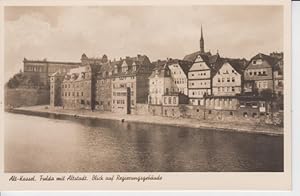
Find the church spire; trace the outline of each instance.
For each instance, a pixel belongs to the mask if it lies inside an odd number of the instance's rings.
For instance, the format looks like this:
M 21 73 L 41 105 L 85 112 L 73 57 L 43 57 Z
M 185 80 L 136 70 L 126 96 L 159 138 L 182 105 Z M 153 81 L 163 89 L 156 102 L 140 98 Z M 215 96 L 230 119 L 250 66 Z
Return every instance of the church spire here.
M 201 27 L 201 32 L 200 45 L 200 52 L 203 53 L 204 53 L 204 40 L 203 35 L 202 24 Z

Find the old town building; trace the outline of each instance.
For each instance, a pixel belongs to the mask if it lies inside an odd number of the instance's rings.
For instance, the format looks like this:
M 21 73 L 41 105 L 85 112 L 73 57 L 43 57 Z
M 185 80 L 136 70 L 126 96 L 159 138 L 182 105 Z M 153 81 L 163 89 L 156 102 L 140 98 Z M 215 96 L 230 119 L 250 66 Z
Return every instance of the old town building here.
M 244 88 L 245 92 L 251 92 L 255 93 L 255 92 L 259 93 L 265 90 L 269 89 L 273 94 L 274 90 L 274 72 L 276 63 L 276 59 L 268 55 L 263 54 L 259 53 L 252 58 L 246 68 L 244 72 Z
M 132 110 L 136 109 L 136 103 L 145 103 L 147 102 L 149 87 L 149 77 L 152 72 L 153 67 L 149 59 L 146 55 L 137 55 L 137 57 L 127 57 L 124 59 L 120 59 L 120 63 L 116 63 L 113 68 L 112 81 L 112 111 L 117 112 L 130 114 Z
M 226 60 L 222 63 L 222 64 L 215 72 L 213 76 L 212 83 L 212 94 L 215 96 L 234 96 L 242 93 L 242 81 L 243 73 L 241 69 L 241 64 L 240 66 L 237 62 Z
M 90 109 L 94 110 L 96 105 L 96 79 L 97 73 L 101 66 L 101 60 L 92 59 L 89 62 L 87 57 L 84 53 L 82 56 L 82 65 L 79 67 L 71 69 L 70 71 L 66 73 L 61 87 L 62 91 L 61 96 L 62 94 L 62 106 L 66 108 L 85 109 Z
M 112 88 L 111 79 L 112 81 L 113 67 L 117 64 L 121 62 L 119 61 L 114 61 L 112 62 L 107 60 L 106 56 L 103 56 L 103 61 L 99 71 L 97 74 L 96 91 L 96 109 L 102 111 L 111 111 L 112 103 Z
M 163 101 L 163 95 L 168 94 L 170 94 L 170 92 L 175 92 L 176 88 L 175 84 L 171 76 L 171 72 L 169 68 L 166 63 L 161 65 L 155 65 L 157 66 L 153 69 L 152 73 L 149 78 L 149 88 L 148 103 L 154 105 L 161 105 Z
M 25 58 L 24 58 L 23 62 L 24 66 L 24 74 L 32 79 L 36 86 L 42 86 L 47 87 L 49 84 L 50 76 L 56 72 L 65 73 L 69 71 L 70 69 L 75 68 L 81 65 L 81 63 L 79 62 L 63 62 L 47 61 L 46 59 L 42 60 L 29 60 Z
M 188 71 L 193 63 L 189 61 L 177 60 L 170 60 L 168 63 L 168 68 L 170 69 L 171 75 L 177 89 L 176 90 L 177 92 L 181 92 L 183 94 L 188 95 L 188 77 L 187 79 Z
M 204 97 L 212 94 L 212 75 L 214 74 L 215 68 L 216 67 L 218 67 L 221 62 L 221 59 L 218 54 L 211 56 L 203 54 L 197 53 L 199 54 L 194 55 L 194 62 L 192 57 L 190 61 L 193 61 L 193 65 L 191 67 L 188 72 L 188 95 L 190 99 L 190 103 L 193 105 L 203 105 L 204 103 Z

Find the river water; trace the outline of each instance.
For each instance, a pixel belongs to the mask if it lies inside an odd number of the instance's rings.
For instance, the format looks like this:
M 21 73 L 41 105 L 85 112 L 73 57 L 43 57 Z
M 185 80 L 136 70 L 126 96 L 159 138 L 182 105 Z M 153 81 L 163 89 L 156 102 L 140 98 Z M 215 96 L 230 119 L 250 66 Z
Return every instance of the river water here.
M 83 119 L 54 115 L 43 117 L 9 113 L 5 113 L 5 172 L 193 172 L 211 172 L 224 171 L 228 172 L 241 171 L 283 171 L 283 137 L 254 134 L 185 128 L 144 124 L 140 123 L 123 123 L 118 121 Z

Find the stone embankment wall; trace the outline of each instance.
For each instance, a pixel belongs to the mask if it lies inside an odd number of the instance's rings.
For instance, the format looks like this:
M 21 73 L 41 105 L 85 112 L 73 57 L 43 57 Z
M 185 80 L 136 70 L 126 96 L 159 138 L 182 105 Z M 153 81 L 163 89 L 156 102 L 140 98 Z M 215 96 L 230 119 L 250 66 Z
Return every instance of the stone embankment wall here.
M 252 111 L 248 110 L 247 115 L 244 110 L 218 110 L 206 109 L 202 106 L 194 106 L 182 104 L 178 106 L 167 106 L 153 105 L 141 104 L 137 104 L 136 110 L 132 113 L 139 115 L 144 115 L 165 116 L 175 118 L 188 118 L 202 120 L 213 120 L 217 121 L 238 122 L 249 122 L 259 124 L 274 124 L 279 126 L 283 126 L 283 113 L 277 112 L 272 113 L 274 114 L 260 114 L 256 111 Z
M 48 89 L 28 89 L 24 88 L 8 89 L 9 88 L 5 89 L 5 97 L 4 101 L 5 105 L 6 108 L 17 107 L 25 106 L 44 105 L 49 105 L 50 101 L 50 93 Z

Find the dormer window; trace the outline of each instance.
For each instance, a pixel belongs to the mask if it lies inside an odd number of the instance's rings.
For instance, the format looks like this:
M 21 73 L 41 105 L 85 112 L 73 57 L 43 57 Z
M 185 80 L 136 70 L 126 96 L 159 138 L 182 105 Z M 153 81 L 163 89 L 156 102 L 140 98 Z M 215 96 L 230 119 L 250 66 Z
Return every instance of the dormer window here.
M 253 60 L 253 64 L 255 65 L 256 64 L 256 60 Z

